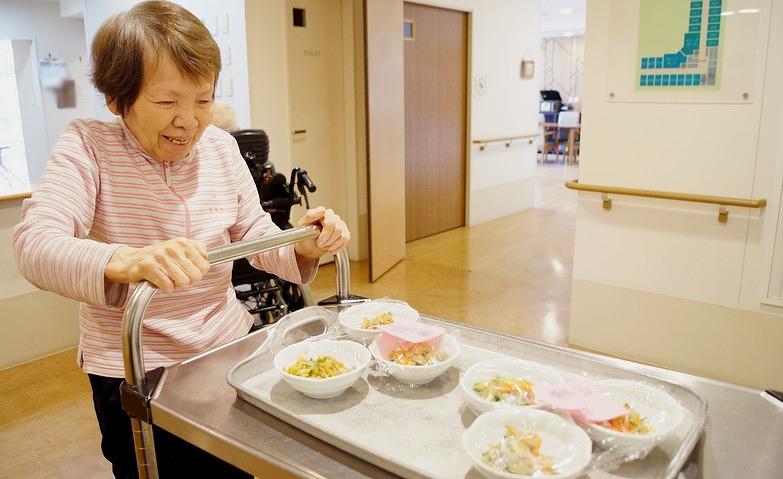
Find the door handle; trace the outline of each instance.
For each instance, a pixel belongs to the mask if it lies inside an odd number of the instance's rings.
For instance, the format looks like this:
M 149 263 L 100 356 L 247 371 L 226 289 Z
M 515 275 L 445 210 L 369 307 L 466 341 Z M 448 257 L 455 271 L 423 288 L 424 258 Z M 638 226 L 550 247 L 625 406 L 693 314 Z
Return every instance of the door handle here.
M 303 130 L 294 130 L 293 129 L 292 134 L 304 134 L 308 131 L 305 129 L 301 129 Z

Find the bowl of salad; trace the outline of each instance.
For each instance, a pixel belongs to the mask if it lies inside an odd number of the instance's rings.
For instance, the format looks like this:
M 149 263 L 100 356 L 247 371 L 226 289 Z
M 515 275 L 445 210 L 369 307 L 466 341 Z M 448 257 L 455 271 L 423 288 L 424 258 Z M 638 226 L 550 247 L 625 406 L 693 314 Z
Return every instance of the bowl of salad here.
M 275 368 L 280 371 L 285 382 L 306 396 L 317 399 L 324 399 L 339 396 L 362 376 L 371 360 L 370 352 L 359 343 L 347 340 L 320 340 L 318 341 L 303 341 L 287 346 L 276 354 L 274 360 Z
M 553 368 L 532 362 L 515 359 L 496 359 L 477 363 L 467 369 L 460 382 L 461 393 L 466 402 L 473 411 L 479 414 L 502 408 L 539 408 L 541 404 L 536 397 L 536 388 L 542 386 L 548 386 L 565 383 L 563 377 Z
M 380 368 L 402 383 L 417 385 L 427 384 L 448 370 L 459 355 L 461 350 L 459 342 L 454 335 L 445 333 L 441 328 L 437 328 L 442 330 L 434 340 L 416 341 L 400 341 L 397 346 L 385 340 L 385 335 L 389 335 L 391 330 L 384 331 L 384 336 L 380 336 L 370 345 L 369 350 L 378 363 Z M 429 328 L 426 324 L 420 328 Z
M 672 434 L 684 417 L 683 409 L 677 400 L 664 390 L 637 381 L 621 380 L 604 380 L 596 384 L 603 395 L 623 405 L 628 414 L 597 423 L 586 421 L 575 416 L 576 421 L 583 427 L 598 445 L 604 448 L 619 448 L 646 451 L 651 449 Z
M 369 301 L 352 306 L 340 312 L 338 316 L 338 320 L 342 327 L 350 338 L 357 341 L 371 341 L 381 333 L 385 327 L 403 322 L 419 322 L 419 313 L 407 304 L 402 302 L 386 301 L 378 300 L 376 301 Z
M 572 422 L 556 414 L 536 409 L 499 409 L 481 415 L 464 432 L 462 438 L 463 447 L 479 472 L 488 479 L 501 479 L 540 478 L 563 479 L 578 477 L 591 461 L 592 442 L 586 433 Z

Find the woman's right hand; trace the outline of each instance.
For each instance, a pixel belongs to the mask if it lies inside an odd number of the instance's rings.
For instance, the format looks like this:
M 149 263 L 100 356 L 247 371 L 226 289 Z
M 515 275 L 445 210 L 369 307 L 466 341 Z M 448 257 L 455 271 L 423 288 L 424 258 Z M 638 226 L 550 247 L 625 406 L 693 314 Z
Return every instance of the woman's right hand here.
M 165 292 L 169 292 L 186 287 L 200 280 L 210 267 L 206 248 L 202 242 L 185 238 L 178 238 L 141 248 L 135 248 L 124 246 L 117 249 L 110 259 L 105 269 L 105 278 L 109 281 L 121 283 L 135 283 L 145 280 L 149 281 Z

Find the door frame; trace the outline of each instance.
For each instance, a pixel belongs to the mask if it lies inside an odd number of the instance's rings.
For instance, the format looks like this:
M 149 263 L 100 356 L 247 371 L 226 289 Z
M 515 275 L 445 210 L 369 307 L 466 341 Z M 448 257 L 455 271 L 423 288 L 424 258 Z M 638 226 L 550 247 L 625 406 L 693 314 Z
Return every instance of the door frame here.
M 366 230 L 362 231 L 366 236 L 368 259 L 368 279 L 372 282 L 379 278 L 395 265 L 391 265 L 384 272 L 374 271 L 373 264 L 372 204 L 371 193 L 373 187 L 370 166 L 370 154 L 372 150 L 370 139 L 370 128 L 369 120 L 371 105 L 371 99 L 368 73 L 370 53 L 368 43 L 367 20 L 367 0 L 356 0 L 361 2 L 362 15 L 364 19 L 362 26 L 363 62 L 361 68 L 363 75 L 363 91 L 357 101 L 357 107 L 363 102 L 361 110 L 362 118 L 357 118 L 357 142 L 364 151 L 362 157 L 366 173 L 366 189 L 367 215 Z M 435 7 L 461 12 L 467 14 L 467 51 L 465 92 L 466 108 L 465 142 L 464 146 L 465 156 L 465 182 L 464 186 L 465 204 L 464 222 L 466 227 L 470 225 L 471 201 L 472 154 L 472 121 L 473 55 L 473 8 L 451 5 L 444 2 L 425 0 L 409 1 L 409 3 Z M 402 37 L 402 22 L 399 26 L 401 48 L 404 41 Z M 401 11 L 406 0 L 397 0 Z M 403 254 L 401 260 L 404 260 L 405 241 L 403 231 Z M 404 21 L 404 15 L 400 15 L 400 22 Z M 404 187 L 402 193 L 404 202 Z M 389 2 L 393 0 L 383 0 Z M 404 165 L 404 155 L 402 159 Z
M 405 228 L 404 113 L 404 92 L 403 1 L 379 0 L 362 0 L 364 5 L 364 60 L 365 106 L 367 181 L 369 276 L 370 283 L 377 280 L 404 259 L 406 253 Z

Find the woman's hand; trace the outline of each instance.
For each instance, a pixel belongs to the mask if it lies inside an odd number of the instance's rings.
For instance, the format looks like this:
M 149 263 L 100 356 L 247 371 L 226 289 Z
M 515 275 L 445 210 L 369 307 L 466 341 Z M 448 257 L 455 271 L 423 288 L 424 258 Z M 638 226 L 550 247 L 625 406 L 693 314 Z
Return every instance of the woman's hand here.
M 308 210 L 298 223 L 297 226 L 304 226 L 312 224 L 316 224 L 321 226 L 321 232 L 317 238 L 312 238 L 302 242 L 295 244 L 295 251 L 301 257 L 312 259 L 317 259 L 327 253 L 334 253 L 346 245 L 350 240 L 350 233 L 344 221 L 330 209 L 321 206 Z
M 207 250 L 202 242 L 185 238 L 178 238 L 141 248 L 121 247 L 116 250 L 110 259 L 105 269 L 105 278 L 110 281 L 121 283 L 135 283 L 145 280 L 152 282 L 162 291 L 167 292 L 186 287 L 200 280 L 210 267 L 207 258 Z

